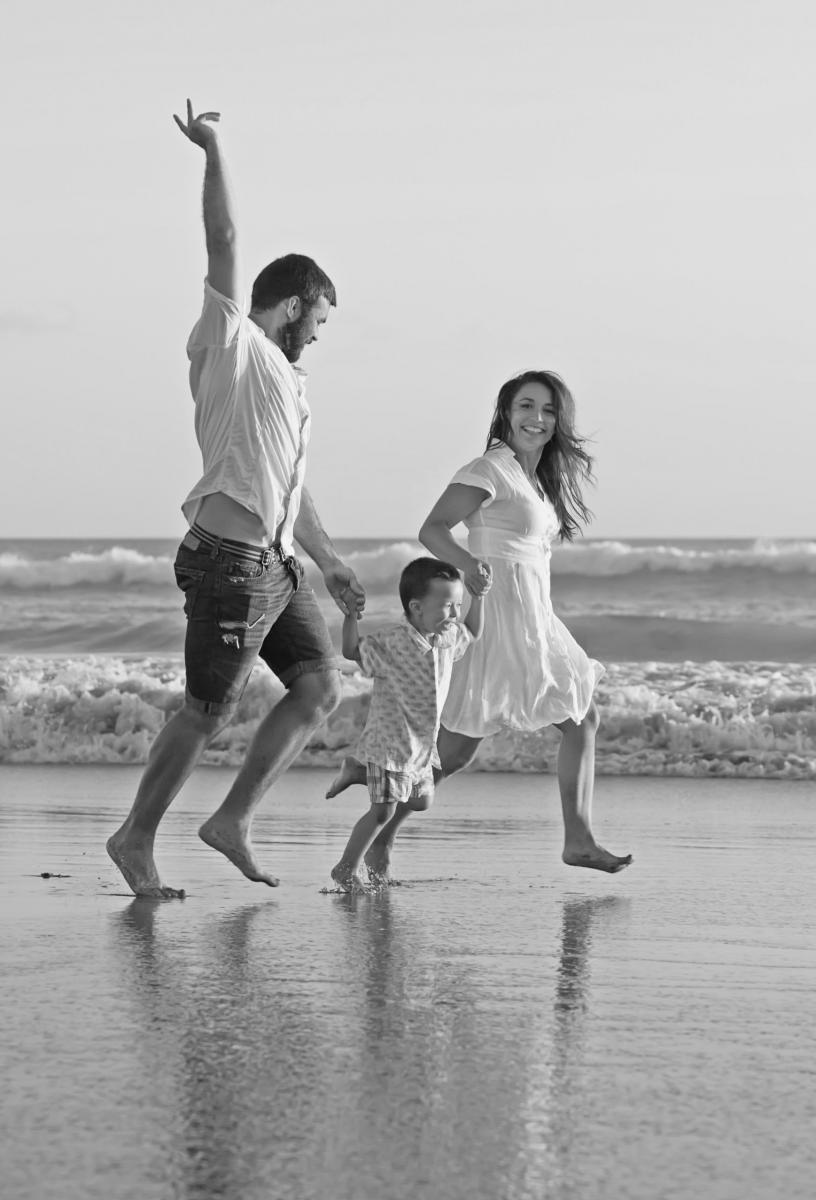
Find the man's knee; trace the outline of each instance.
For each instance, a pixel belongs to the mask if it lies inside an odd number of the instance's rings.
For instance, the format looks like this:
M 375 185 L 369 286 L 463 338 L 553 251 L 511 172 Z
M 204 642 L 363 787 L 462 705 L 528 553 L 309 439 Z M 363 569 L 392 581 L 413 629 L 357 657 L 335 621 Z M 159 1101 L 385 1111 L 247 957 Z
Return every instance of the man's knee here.
M 378 803 L 372 805 L 372 811 L 378 826 L 386 824 L 394 815 L 396 808 L 396 803 Z
M 323 723 L 336 709 L 342 700 L 342 685 L 339 670 L 304 672 L 293 680 L 289 689 L 290 696 L 303 711 L 305 716 L 317 723 Z
M 234 716 L 234 712 L 230 711 L 226 713 L 213 713 L 204 711 L 198 707 L 187 698 L 183 707 L 176 716 L 176 720 L 180 721 L 189 730 L 211 740 L 230 724 Z

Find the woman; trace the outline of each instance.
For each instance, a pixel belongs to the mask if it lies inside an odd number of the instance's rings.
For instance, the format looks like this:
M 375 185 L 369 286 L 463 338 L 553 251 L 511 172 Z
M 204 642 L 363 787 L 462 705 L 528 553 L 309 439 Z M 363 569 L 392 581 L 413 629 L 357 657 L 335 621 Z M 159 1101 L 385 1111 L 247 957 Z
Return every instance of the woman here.
M 595 738 L 599 718 L 592 694 L 604 668 L 585 654 L 552 610 L 550 598 L 550 548 L 553 539 L 571 540 L 590 516 L 581 496 L 581 483 L 591 477 L 592 462 L 574 428 L 574 401 L 564 382 L 551 371 L 527 371 L 511 379 L 500 389 L 484 455 L 459 470 L 420 529 L 420 541 L 435 555 L 462 570 L 467 588 L 474 595 L 485 594 L 484 636 L 455 669 L 437 744 L 444 777 L 470 764 L 483 737 L 506 728 L 528 732 L 554 724 L 562 734 L 558 757 L 558 775 L 565 831 L 563 862 L 613 873 L 632 863 L 631 855 L 617 857 L 597 844 L 591 831 Z M 398 828 L 411 810 L 400 805 L 365 857 L 372 877 L 388 882 L 391 850 Z M 354 760 L 346 760 L 330 796 L 357 779 Z M 461 521 L 468 527 L 468 549 L 461 548 L 450 532 Z

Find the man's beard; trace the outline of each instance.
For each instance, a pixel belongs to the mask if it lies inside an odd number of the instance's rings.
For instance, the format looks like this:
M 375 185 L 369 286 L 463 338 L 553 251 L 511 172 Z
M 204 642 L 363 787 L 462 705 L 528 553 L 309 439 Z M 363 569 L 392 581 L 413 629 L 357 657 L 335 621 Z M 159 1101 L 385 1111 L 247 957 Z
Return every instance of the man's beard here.
M 304 309 L 298 318 L 280 330 L 280 348 L 290 363 L 297 362 L 307 342 L 304 330 L 309 312 Z

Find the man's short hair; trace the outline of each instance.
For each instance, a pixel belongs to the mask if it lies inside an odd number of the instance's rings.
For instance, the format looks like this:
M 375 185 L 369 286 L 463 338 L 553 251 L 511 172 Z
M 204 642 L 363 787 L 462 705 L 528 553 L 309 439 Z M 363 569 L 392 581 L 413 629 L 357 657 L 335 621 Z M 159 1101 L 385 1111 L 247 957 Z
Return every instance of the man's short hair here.
M 297 254 L 289 254 L 275 260 L 263 269 L 252 284 L 251 308 L 255 311 L 265 311 L 294 296 L 298 296 L 305 307 L 310 308 L 322 297 L 326 298 L 331 306 L 337 306 L 336 292 L 332 281 L 311 258 Z
M 430 557 L 422 557 L 411 561 L 402 572 L 399 583 L 399 594 L 405 614 L 409 614 L 409 602 L 414 599 L 420 600 L 424 598 L 433 579 L 440 579 L 453 582 L 461 582 L 460 572 L 450 563 Z

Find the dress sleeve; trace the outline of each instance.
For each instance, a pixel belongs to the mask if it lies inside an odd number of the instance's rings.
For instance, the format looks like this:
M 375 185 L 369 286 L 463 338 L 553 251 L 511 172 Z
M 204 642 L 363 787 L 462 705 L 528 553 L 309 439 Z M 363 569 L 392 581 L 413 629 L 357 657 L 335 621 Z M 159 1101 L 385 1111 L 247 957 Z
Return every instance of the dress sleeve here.
M 385 648 L 380 639 L 374 634 L 369 634 L 359 639 L 359 651 L 362 670 L 364 675 L 372 678 L 385 672 L 386 656 Z
M 236 340 L 246 316 L 239 305 L 233 300 L 218 292 L 205 279 L 203 309 L 200 317 L 192 331 L 187 345 L 188 355 L 198 350 L 210 347 L 226 347 Z
M 487 504 L 495 498 L 497 493 L 497 475 L 493 463 L 485 456 L 481 456 L 463 467 L 454 475 L 450 482 L 476 487 L 488 492 L 488 499 L 483 503 Z

